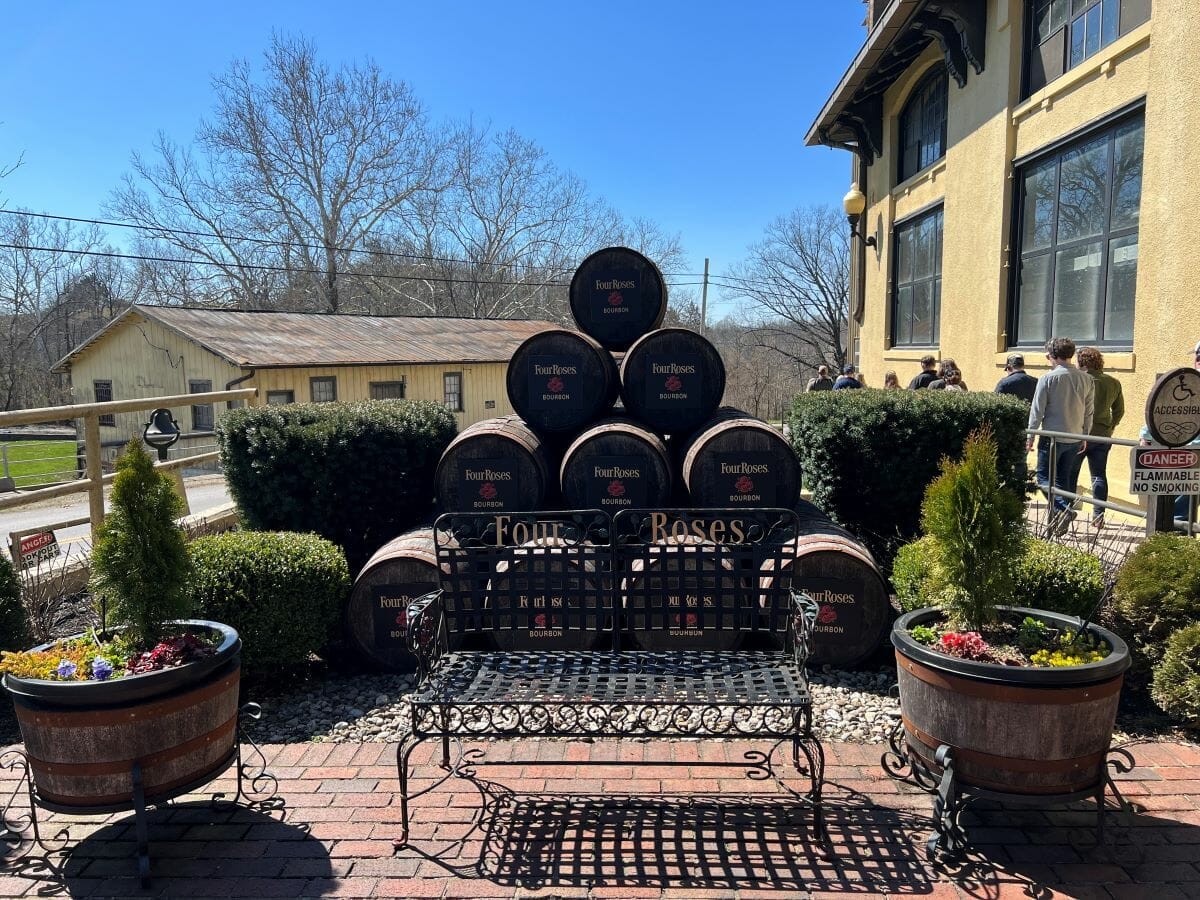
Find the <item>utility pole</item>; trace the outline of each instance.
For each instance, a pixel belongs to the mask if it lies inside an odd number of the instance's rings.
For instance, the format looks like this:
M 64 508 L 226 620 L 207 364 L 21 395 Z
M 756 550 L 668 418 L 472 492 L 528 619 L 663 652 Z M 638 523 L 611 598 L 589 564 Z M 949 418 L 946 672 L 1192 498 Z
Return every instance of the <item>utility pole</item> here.
M 709 258 L 705 258 L 704 263 L 704 272 L 702 288 L 701 313 L 700 334 L 705 336 L 706 326 L 706 318 L 707 296 L 709 280 Z

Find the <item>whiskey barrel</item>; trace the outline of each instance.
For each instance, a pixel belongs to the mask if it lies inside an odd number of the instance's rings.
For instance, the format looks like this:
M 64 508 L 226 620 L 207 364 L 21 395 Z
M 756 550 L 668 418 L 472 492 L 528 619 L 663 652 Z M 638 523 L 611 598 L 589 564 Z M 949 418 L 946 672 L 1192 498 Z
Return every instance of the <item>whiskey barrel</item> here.
M 891 608 L 887 585 L 870 552 L 851 534 L 835 524 L 812 504 L 802 501 L 795 505 L 800 524 L 797 538 L 788 545 L 789 556 L 782 564 L 782 577 L 786 586 L 805 593 L 819 604 L 819 612 L 814 631 L 810 660 L 813 664 L 852 667 L 869 658 L 881 644 L 891 623 Z M 768 561 L 759 584 L 766 589 L 778 576 L 773 561 Z
M 608 419 L 582 432 L 565 453 L 559 470 L 564 504 L 571 509 L 602 509 L 612 512 L 625 508 L 644 508 L 662 506 L 668 503 L 672 488 L 672 470 L 664 443 L 658 436 L 628 419 Z
M 638 648 L 645 650 L 732 650 L 742 645 L 744 634 L 729 627 L 722 630 L 714 627 L 718 613 L 730 603 L 735 594 L 735 576 L 731 562 L 698 552 L 712 542 L 694 535 L 669 537 L 649 547 L 646 559 L 633 559 L 622 583 L 622 601 L 624 612 L 624 629 Z
M 512 559 L 500 561 L 489 584 L 485 601 L 486 607 L 497 611 L 500 620 L 491 636 L 498 649 L 509 651 L 561 650 L 589 650 L 595 647 L 602 635 L 600 624 L 596 619 L 597 599 L 601 592 L 593 564 L 587 561 L 581 565 L 570 545 L 560 539 L 547 537 L 527 542 L 514 549 Z M 531 580 L 537 585 L 560 581 L 563 589 L 558 591 L 526 590 Z
M 679 434 L 691 432 L 709 419 L 719 406 L 724 392 L 726 373 L 720 355 L 714 346 L 699 334 L 682 328 L 666 328 L 651 332 L 638 340 L 626 353 L 621 364 L 621 397 L 630 416 L 660 432 Z
M 564 329 L 553 329 L 533 335 L 524 341 L 512 355 L 506 374 L 507 393 L 513 408 L 533 430 L 546 433 L 576 432 L 602 416 L 615 400 L 619 391 L 619 374 L 612 354 L 586 335 Z
M 542 508 L 552 476 L 548 455 L 535 433 L 516 414 L 478 422 L 466 428 L 448 445 L 439 462 L 435 477 L 437 495 L 442 512 L 506 512 L 529 511 Z
M 761 420 L 731 408 L 723 408 L 692 436 L 683 455 L 680 473 L 695 507 L 794 507 L 799 499 L 801 480 L 800 466 L 795 452 L 779 431 Z
M 605 348 L 618 351 L 627 349 L 645 333 L 659 327 L 667 309 L 667 289 L 664 279 L 655 264 L 638 252 L 624 247 L 610 247 L 592 253 L 577 268 L 569 288 L 569 301 L 573 316 L 580 329 L 595 339 Z
M 440 587 L 432 527 L 423 527 L 402 534 L 381 547 L 367 562 L 355 580 L 345 611 L 346 633 L 361 656 L 372 668 L 392 672 L 413 672 L 417 661 L 406 647 L 407 606 L 413 600 Z

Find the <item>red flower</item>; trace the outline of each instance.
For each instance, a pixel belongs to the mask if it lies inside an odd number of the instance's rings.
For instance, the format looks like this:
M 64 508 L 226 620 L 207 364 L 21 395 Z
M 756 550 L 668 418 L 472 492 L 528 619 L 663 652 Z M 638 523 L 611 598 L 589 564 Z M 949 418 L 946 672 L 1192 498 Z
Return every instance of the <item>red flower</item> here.
M 754 489 L 754 483 L 748 476 L 742 475 L 735 483 L 735 490 L 739 493 L 746 494 L 750 492 Z
M 618 291 L 612 291 L 608 296 L 607 301 L 610 306 L 618 306 L 622 304 L 623 300 L 622 294 Z
M 992 661 L 991 649 L 978 632 L 948 632 L 943 634 L 941 638 L 939 648 L 943 653 L 960 658 L 979 661 Z
M 565 385 L 562 379 L 557 376 L 552 376 L 547 383 L 547 389 L 553 393 L 557 393 L 563 391 Z
M 620 497 L 625 494 L 626 490 L 622 482 L 618 479 L 614 479 L 607 487 L 607 493 L 613 497 Z
M 838 617 L 836 610 L 830 604 L 825 604 L 820 607 L 817 619 L 820 624 L 829 624 L 835 622 Z
M 683 383 L 679 377 L 675 375 L 670 375 L 665 382 L 665 388 L 669 391 L 678 391 L 683 387 Z
M 484 483 L 479 490 L 479 496 L 486 500 L 494 499 L 498 494 L 498 490 L 493 483 L 489 481 Z

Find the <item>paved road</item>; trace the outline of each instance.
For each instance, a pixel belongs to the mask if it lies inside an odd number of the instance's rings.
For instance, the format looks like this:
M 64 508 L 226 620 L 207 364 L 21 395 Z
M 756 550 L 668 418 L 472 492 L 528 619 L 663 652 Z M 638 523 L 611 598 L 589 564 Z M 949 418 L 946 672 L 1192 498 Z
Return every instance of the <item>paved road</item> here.
M 86 493 L 44 501 L 32 506 L 0 511 L 0 545 L 7 549 L 9 532 L 88 515 L 88 504 Z M 207 473 L 184 478 L 191 512 L 196 514 L 229 502 L 230 497 L 223 475 Z M 57 531 L 56 535 L 60 543 L 89 535 L 89 526 L 83 525 Z

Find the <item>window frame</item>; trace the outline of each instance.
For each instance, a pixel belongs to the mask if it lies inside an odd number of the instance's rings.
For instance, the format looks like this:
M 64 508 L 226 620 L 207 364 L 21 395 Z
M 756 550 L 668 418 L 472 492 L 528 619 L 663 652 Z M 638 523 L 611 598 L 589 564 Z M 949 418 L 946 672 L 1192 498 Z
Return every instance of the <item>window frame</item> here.
M 443 371 L 443 405 L 449 412 L 464 412 L 463 371 Z M 449 390 L 448 379 L 457 378 L 457 391 L 453 392 Z M 451 395 L 456 396 L 456 405 L 451 405 Z
M 1074 0 L 1026 0 L 1023 6 L 1025 19 L 1024 36 L 1022 47 L 1022 100 L 1050 85 L 1073 69 L 1084 64 L 1125 35 L 1150 20 L 1152 13 L 1152 0 L 1084 0 L 1084 6 L 1077 12 L 1073 12 Z M 1099 21 L 1100 41 L 1097 47 L 1089 53 L 1085 50 L 1083 56 L 1075 63 L 1071 63 L 1072 29 L 1077 21 L 1083 20 L 1086 36 L 1086 17 L 1093 7 L 1100 7 Z M 1062 69 L 1035 86 L 1033 77 L 1033 62 L 1042 57 L 1042 48 L 1053 41 L 1059 46 L 1050 48 L 1057 51 L 1061 56 L 1057 63 Z M 1038 14 L 1041 9 L 1050 8 L 1052 17 L 1055 2 L 1063 2 L 1066 12 L 1061 25 L 1048 34 L 1044 40 L 1038 40 Z M 1104 38 L 1104 6 L 1111 1 L 1116 7 L 1116 32 L 1106 42 Z
M 332 402 L 336 402 L 338 398 L 337 383 L 337 376 L 312 376 L 309 378 L 310 396 L 310 401 L 314 403 Z M 316 388 L 317 384 L 324 384 L 327 383 L 331 386 L 331 396 L 327 399 L 317 399 L 316 394 Z
M 1133 351 L 1134 336 L 1119 340 L 1104 340 L 1103 335 L 1109 312 L 1109 281 L 1111 266 L 1111 242 L 1130 235 L 1137 236 L 1140 251 L 1140 212 L 1143 187 L 1139 185 L 1139 213 L 1137 225 L 1112 229 L 1114 183 L 1113 172 L 1117 133 L 1120 128 L 1138 120 L 1142 123 L 1143 179 L 1145 152 L 1145 97 L 1133 103 L 1112 112 L 1054 141 L 1042 148 L 1013 161 L 1011 174 L 1014 185 L 1014 195 L 1011 210 L 1011 244 L 1008 286 L 1008 304 L 1006 349 L 1028 350 L 1041 348 L 1055 333 L 1053 306 L 1058 279 L 1058 267 L 1055 258 L 1060 250 L 1080 247 L 1090 243 L 1100 243 L 1103 263 L 1097 280 L 1103 289 L 1102 306 L 1096 313 L 1098 317 L 1097 338 L 1080 341 L 1113 352 Z M 1027 172 L 1052 160 L 1055 164 L 1054 209 L 1050 245 L 1029 253 L 1028 257 L 1047 256 L 1053 263 L 1048 291 L 1049 315 L 1048 333 L 1044 338 L 1021 340 L 1020 331 L 1022 267 L 1027 255 L 1024 250 L 1025 196 L 1024 177 Z M 1105 228 L 1098 234 L 1074 239 L 1060 244 L 1058 238 L 1062 159 L 1065 155 L 1102 137 L 1107 139 L 1106 156 L 1108 172 L 1105 194 Z M 1133 302 L 1136 321 L 1136 284 Z
M 295 394 L 294 390 L 288 389 L 280 389 L 278 390 L 268 390 L 266 393 L 266 405 L 270 406 L 275 405 L 289 405 L 295 403 Z M 282 403 L 272 403 L 272 396 L 286 395 L 287 399 Z
M 944 250 L 945 206 L 943 197 L 892 223 L 891 233 L 890 276 L 890 288 L 888 301 L 889 339 L 891 347 L 910 349 L 935 349 L 940 346 L 941 285 L 944 274 L 939 250 Z M 932 216 L 941 216 L 941 241 L 935 240 L 935 252 L 939 254 L 933 262 L 933 273 L 926 278 L 910 279 L 902 284 L 899 280 L 899 258 L 902 233 L 921 224 Z M 905 286 L 911 286 L 928 281 L 933 287 L 933 307 L 931 343 L 901 342 L 897 340 L 899 320 L 898 311 L 900 289 Z
M 920 78 L 909 93 L 896 118 L 896 153 L 895 184 L 900 184 L 926 171 L 945 159 L 948 139 L 949 80 L 945 65 L 936 62 Z M 918 100 L 924 100 L 927 89 L 936 81 L 941 81 L 943 104 L 943 113 L 940 124 L 940 155 L 920 166 L 921 144 L 917 143 L 917 168 L 910 172 L 905 173 L 905 122 L 912 112 Z M 926 104 L 922 103 L 920 110 L 922 116 L 921 131 L 924 132 L 924 117 Z
M 213 432 L 215 428 L 215 413 L 214 404 L 191 404 L 192 432 Z M 188 393 L 191 394 L 212 392 L 212 379 L 188 379 Z M 207 424 L 203 421 L 207 414 Z M 198 389 L 196 385 L 204 386 Z
M 93 401 L 97 403 L 106 402 L 111 402 L 115 399 L 113 392 L 113 381 L 110 379 L 93 379 Z M 101 426 L 116 427 L 115 414 L 102 414 L 98 416 L 98 424 Z M 107 399 L 102 400 L 99 396 L 101 385 L 105 385 L 108 393 Z
M 406 399 L 406 378 L 401 378 L 394 380 L 369 382 L 368 394 L 370 400 L 383 400 Z M 375 397 L 376 388 L 386 388 L 399 386 L 399 396 L 395 397 Z

